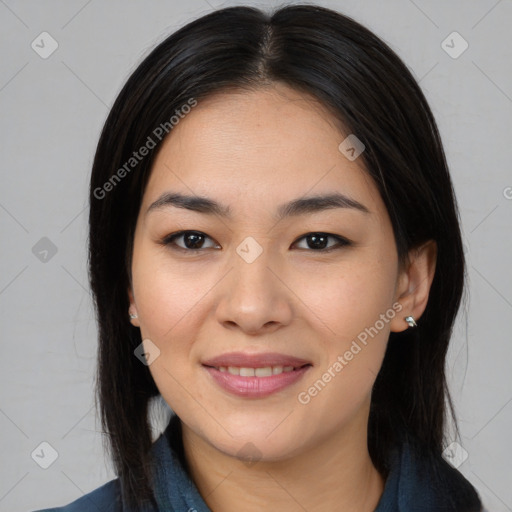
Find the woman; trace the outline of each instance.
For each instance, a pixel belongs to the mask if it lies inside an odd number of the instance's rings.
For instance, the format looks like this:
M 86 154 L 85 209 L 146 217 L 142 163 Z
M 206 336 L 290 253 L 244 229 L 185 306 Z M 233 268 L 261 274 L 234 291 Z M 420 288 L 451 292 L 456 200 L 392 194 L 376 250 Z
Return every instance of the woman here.
M 478 495 L 469 482 L 442 458 L 446 418 L 445 404 L 451 405 L 445 379 L 445 355 L 464 287 L 464 258 L 455 198 L 436 122 L 418 85 L 396 54 L 371 32 L 349 18 L 319 6 L 297 5 L 280 8 L 272 16 L 250 7 L 220 9 L 189 24 L 158 45 L 129 78 L 106 121 L 95 156 L 90 187 L 90 277 L 99 323 L 98 391 L 102 422 L 119 477 L 60 510 L 257 511 L 269 507 L 283 511 L 482 511 Z M 161 396 L 173 412 L 165 432 L 153 443 L 148 407 Z

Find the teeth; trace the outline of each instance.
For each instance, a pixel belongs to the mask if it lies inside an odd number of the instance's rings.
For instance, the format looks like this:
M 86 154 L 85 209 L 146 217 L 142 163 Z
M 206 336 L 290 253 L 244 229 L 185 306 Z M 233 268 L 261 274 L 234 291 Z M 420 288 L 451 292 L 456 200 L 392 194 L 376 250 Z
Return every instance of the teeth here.
M 234 367 L 230 366 L 228 367 L 223 366 L 216 368 L 221 372 L 227 372 L 233 375 L 236 375 L 244 377 L 266 377 L 283 373 L 284 372 L 290 372 L 294 370 L 294 366 L 269 366 L 260 368 L 238 367 Z
M 272 367 L 265 367 L 261 368 L 256 368 L 254 371 L 255 376 L 258 377 L 267 377 L 272 375 Z
M 247 368 L 241 367 L 239 370 L 239 375 L 243 377 L 251 377 L 255 376 L 255 369 L 253 368 Z

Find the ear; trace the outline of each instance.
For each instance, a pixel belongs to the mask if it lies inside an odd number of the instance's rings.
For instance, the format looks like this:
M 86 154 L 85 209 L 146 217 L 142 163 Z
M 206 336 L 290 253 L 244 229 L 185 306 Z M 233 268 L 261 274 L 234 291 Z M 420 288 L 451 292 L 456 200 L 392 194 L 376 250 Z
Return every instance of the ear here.
M 400 315 L 395 316 L 391 322 L 391 332 L 400 332 L 407 329 L 408 325 L 405 321 L 405 316 L 411 316 L 417 321 L 423 313 L 426 307 L 432 282 L 434 277 L 436 265 L 437 253 L 437 245 L 434 240 L 431 240 L 418 247 L 411 249 L 408 255 L 407 261 L 399 273 L 395 295 L 395 302 L 399 302 L 402 306 Z
M 130 304 L 128 314 L 133 314 L 138 315 L 138 312 L 135 304 L 133 292 L 131 288 L 129 288 L 128 291 L 129 300 Z M 137 327 L 140 327 L 140 323 L 138 317 L 136 318 L 131 318 L 130 316 L 130 320 L 131 324 Z

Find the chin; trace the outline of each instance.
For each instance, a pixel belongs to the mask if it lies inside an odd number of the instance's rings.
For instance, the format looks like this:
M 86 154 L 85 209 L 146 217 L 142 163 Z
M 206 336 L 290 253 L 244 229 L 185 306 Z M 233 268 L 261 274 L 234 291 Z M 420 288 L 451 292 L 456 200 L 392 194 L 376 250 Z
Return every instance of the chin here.
M 206 440 L 219 451 L 229 456 L 241 459 L 246 459 L 250 462 L 260 460 L 269 462 L 289 459 L 302 450 L 305 444 L 303 436 L 299 439 L 291 433 L 290 428 L 276 427 L 282 419 L 281 417 L 272 427 L 268 427 L 268 422 L 261 423 L 249 422 L 242 428 L 237 428 L 228 424 L 224 425 L 232 437 L 223 429 L 211 436 L 203 430 L 203 437 L 206 433 Z M 295 432 L 301 431 L 298 425 Z

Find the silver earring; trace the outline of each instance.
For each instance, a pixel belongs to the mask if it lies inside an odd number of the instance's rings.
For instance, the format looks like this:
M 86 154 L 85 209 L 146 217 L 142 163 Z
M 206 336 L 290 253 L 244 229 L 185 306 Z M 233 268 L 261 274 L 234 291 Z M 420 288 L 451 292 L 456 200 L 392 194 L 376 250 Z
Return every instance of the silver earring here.
M 417 325 L 417 324 L 415 320 L 412 316 L 407 316 L 406 318 L 405 316 L 405 321 L 408 323 L 409 327 L 416 327 Z
M 129 315 L 131 319 L 139 318 L 137 317 L 139 316 L 135 313 L 133 313 L 129 312 Z

